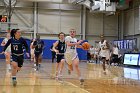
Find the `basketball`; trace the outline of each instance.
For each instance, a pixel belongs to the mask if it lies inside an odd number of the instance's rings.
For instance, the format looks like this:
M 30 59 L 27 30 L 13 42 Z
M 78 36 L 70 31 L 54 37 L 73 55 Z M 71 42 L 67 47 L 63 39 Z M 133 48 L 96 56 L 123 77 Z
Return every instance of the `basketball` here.
M 82 45 L 83 49 L 88 50 L 90 48 L 90 44 L 88 42 L 84 42 Z

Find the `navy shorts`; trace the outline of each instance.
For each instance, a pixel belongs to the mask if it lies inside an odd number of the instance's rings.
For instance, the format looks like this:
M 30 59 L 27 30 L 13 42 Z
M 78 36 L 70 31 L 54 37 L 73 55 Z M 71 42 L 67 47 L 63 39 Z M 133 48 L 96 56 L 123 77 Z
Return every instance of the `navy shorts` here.
M 62 59 L 64 59 L 64 55 L 60 55 L 58 53 L 56 57 L 58 57 L 56 59 L 57 63 L 61 62 Z
M 22 67 L 23 65 L 24 60 L 24 56 L 22 55 L 18 56 L 16 55 L 12 55 L 12 61 L 17 62 L 18 66 L 18 67 Z
M 38 56 L 42 55 L 42 52 L 35 52 L 35 57 L 40 57 Z

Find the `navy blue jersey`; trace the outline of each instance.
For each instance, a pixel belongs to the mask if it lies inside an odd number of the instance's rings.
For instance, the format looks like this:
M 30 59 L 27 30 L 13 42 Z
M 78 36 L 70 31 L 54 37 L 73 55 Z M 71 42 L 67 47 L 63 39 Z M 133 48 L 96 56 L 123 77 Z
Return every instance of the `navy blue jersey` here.
M 59 49 L 59 53 L 64 53 L 65 51 L 65 41 L 63 42 L 59 40 L 58 42 L 57 49 L 58 51 Z
M 34 40 L 33 46 L 35 46 L 35 52 L 40 52 L 40 54 L 43 50 L 44 46 L 44 42 L 41 40 L 36 40 L 35 42 Z
M 18 40 L 13 38 L 9 39 L 4 48 L 4 52 L 5 51 L 7 47 L 11 44 L 11 53 L 14 54 L 23 54 L 23 49 L 25 48 L 27 52 L 28 50 L 28 46 L 25 40 L 26 39 L 23 39 L 22 37 L 19 39 Z

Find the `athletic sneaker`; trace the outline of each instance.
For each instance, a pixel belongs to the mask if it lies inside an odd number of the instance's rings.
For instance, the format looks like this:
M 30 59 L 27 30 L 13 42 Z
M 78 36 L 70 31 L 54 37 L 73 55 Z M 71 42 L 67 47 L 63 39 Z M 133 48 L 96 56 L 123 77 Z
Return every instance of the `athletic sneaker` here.
M 84 79 L 80 79 L 80 85 L 83 85 L 84 81 Z
M 15 87 L 17 85 L 17 81 L 15 80 L 13 80 L 13 86 Z

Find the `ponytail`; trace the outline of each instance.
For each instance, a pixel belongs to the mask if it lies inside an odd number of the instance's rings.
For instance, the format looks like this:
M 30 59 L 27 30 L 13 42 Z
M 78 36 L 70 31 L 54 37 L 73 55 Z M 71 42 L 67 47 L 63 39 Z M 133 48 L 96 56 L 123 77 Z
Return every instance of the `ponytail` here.
M 11 33 L 11 37 L 14 38 L 15 38 L 15 35 L 14 34 L 20 29 L 12 29 L 10 35 Z
M 11 37 L 14 38 L 15 36 L 14 35 L 16 31 L 16 29 L 12 29 L 10 35 L 11 33 Z

